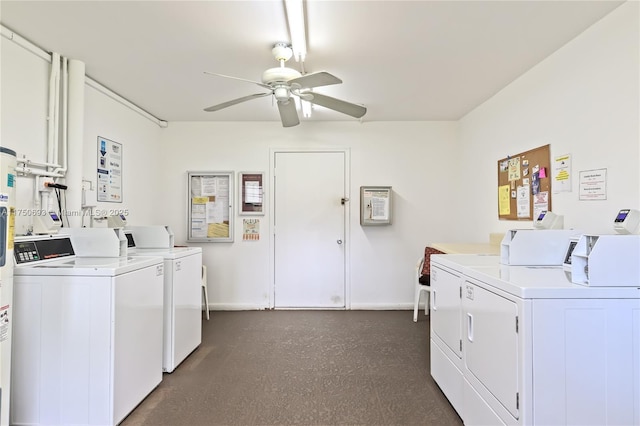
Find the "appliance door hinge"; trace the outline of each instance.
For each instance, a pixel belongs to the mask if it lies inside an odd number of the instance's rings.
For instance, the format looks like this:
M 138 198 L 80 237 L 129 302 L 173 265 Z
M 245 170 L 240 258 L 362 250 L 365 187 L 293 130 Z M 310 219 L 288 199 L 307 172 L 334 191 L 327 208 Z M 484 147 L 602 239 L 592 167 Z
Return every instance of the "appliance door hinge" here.
M 462 288 L 460 285 L 459 290 L 459 296 L 461 300 L 462 298 Z
M 462 352 L 462 340 L 461 338 L 459 342 L 460 352 Z
M 517 391 L 516 396 L 516 409 L 519 409 L 519 394 Z
M 517 334 L 519 331 L 519 318 L 517 315 L 515 318 L 515 328 Z

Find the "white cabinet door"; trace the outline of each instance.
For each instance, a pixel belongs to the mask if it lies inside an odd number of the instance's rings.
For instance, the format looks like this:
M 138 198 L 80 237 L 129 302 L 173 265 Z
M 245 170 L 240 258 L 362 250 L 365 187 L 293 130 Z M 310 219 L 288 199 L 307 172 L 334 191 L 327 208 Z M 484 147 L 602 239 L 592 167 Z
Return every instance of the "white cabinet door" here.
M 568 425 L 640 425 L 640 299 L 585 299 L 563 300 L 535 300 L 533 311 L 534 326 L 533 331 L 534 410 L 533 414 L 535 424 L 556 424 L 561 422 Z
M 518 338 L 516 327 L 518 312 L 518 307 L 516 303 L 482 287 L 468 280 L 463 284 L 462 295 L 463 319 L 463 344 L 465 368 L 516 418 L 518 418 L 519 381 L 518 376 Z
M 150 266 L 112 278 L 114 290 L 113 345 L 113 420 L 117 424 L 141 402 L 162 380 L 163 300 L 164 275 L 159 275 L 156 266 Z M 80 422 L 64 422 L 67 424 Z
M 431 284 L 432 292 L 431 315 L 431 330 L 433 334 L 437 335 L 458 358 L 462 357 L 461 338 L 461 314 L 460 291 L 461 285 L 464 279 L 449 270 L 438 265 L 432 264 L 431 271 Z
M 163 367 L 165 371 L 171 372 L 194 350 L 201 344 L 201 291 L 201 270 L 202 266 L 201 253 L 191 255 L 172 260 L 173 276 L 172 288 L 173 310 L 169 306 L 171 319 L 169 322 L 165 315 L 165 355 L 163 359 Z

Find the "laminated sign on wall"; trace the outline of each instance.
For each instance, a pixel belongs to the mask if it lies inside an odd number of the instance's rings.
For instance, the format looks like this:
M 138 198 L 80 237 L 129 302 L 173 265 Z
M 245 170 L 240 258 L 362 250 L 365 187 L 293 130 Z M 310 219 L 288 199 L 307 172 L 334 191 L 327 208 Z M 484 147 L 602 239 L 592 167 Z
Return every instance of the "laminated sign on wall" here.
M 98 137 L 98 147 L 97 158 L 98 162 L 97 173 L 97 200 L 104 202 L 122 202 L 122 173 L 123 153 L 122 144 L 100 137 Z

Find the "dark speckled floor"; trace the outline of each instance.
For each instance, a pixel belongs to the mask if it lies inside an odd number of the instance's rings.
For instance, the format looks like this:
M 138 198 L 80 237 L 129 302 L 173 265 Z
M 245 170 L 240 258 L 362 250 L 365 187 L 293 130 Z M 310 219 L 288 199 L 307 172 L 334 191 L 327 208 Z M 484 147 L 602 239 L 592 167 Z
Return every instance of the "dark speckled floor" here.
M 240 311 L 236 312 L 212 312 L 210 321 L 203 321 L 203 340 L 201 346 L 171 374 L 164 374 L 162 383 L 122 422 L 122 426 L 145 425 L 382 425 L 462 425 L 461 421 L 430 376 L 429 370 L 428 319 L 422 314 L 418 323 L 413 323 L 411 311 Z

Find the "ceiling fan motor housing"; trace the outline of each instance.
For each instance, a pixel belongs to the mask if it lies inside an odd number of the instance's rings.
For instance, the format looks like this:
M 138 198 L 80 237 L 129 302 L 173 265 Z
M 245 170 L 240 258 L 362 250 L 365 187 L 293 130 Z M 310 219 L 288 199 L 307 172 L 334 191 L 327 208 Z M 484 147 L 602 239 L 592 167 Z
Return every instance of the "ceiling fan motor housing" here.
M 301 77 L 301 73 L 293 69 L 285 67 L 277 67 L 275 68 L 270 68 L 263 72 L 262 77 L 262 83 L 270 85 L 274 85 L 278 83 L 285 83 L 292 79 L 296 78 Z

